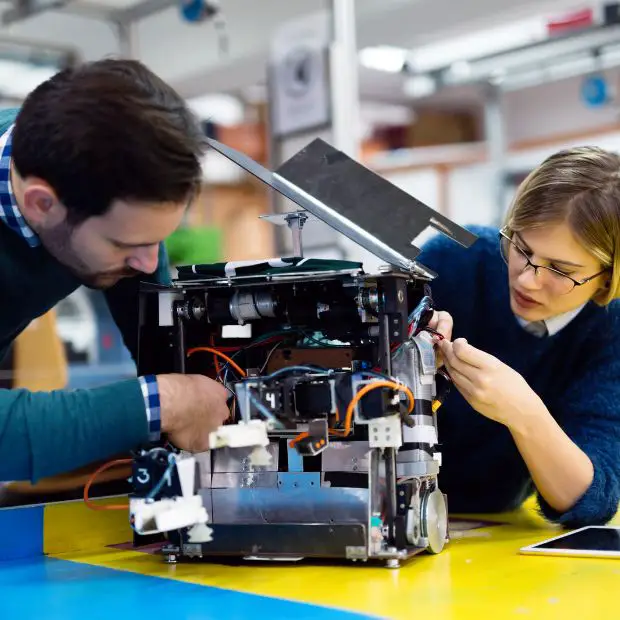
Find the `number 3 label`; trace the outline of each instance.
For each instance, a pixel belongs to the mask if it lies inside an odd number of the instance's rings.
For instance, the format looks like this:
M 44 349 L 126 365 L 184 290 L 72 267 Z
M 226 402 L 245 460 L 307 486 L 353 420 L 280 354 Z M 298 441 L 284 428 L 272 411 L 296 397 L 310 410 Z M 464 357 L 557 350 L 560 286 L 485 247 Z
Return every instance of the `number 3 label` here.
M 147 484 L 150 480 L 150 474 L 149 474 L 147 469 L 145 468 L 139 468 L 138 471 L 137 478 L 136 476 L 137 480 L 140 484 Z

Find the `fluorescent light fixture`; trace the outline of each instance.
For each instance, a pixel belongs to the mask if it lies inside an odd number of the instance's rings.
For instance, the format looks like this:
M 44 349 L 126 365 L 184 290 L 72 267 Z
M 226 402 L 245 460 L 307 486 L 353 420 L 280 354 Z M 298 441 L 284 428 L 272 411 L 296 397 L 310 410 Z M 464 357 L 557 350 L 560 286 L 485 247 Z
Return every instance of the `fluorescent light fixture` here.
M 397 73 L 401 72 L 407 58 L 407 50 L 399 48 L 387 46 L 379 46 L 377 47 L 370 47 L 362 49 L 359 53 L 359 58 L 360 62 L 364 67 L 375 70 L 393 73 Z
M 406 96 L 415 99 L 429 96 L 435 93 L 437 89 L 437 85 L 435 81 L 432 77 L 425 75 L 416 75 L 407 78 L 403 84 L 403 91 Z
M 467 35 L 447 38 L 435 43 L 412 49 L 407 58 L 407 63 L 414 72 L 425 72 L 443 68 L 458 63 L 509 50 L 535 42 L 543 40 L 547 37 L 546 23 L 544 18 L 538 17 L 490 29 L 479 31 Z
M 227 126 L 239 124 L 243 122 L 244 118 L 244 106 L 240 99 L 231 95 L 223 94 L 210 94 L 189 99 L 187 102 L 191 110 L 202 120 L 209 120 L 217 124 Z

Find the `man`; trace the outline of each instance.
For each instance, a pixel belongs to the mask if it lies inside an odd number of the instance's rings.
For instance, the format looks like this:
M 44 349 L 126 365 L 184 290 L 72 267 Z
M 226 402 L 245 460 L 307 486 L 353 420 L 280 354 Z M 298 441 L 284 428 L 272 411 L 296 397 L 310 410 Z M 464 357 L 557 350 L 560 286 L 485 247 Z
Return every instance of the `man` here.
M 27 325 L 81 285 L 105 290 L 109 307 L 135 360 L 137 344 L 137 292 L 140 279 L 167 282 L 166 259 L 161 242 L 176 229 L 200 184 L 203 141 L 200 128 L 177 93 L 137 61 L 103 60 L 60 72 L 34 90 L 19 110 L 0 111 L 0 357 Z M 221 385 L 203 376 L 164 375 L 138 378 L 95 389 L 33 393 L 23 390 L 0 389 L 0 480 L 24 480 L 35 481 L 119 454 L 167 434 L 177 447 L 194 451 L 206 450 L 208 435 L 228 417 L 227 392 Z

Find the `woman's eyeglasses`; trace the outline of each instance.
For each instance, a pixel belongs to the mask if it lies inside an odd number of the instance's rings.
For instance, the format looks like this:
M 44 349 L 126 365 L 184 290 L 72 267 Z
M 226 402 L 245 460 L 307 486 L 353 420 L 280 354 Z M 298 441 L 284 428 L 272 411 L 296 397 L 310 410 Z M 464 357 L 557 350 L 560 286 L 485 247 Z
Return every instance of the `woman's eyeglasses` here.
M 552 267 L 539 265 L 534 264 L 524 249 L 515 243 L 505 228 L 499 231 L 501 256 L 506 264 L 515 268 L 522 272 L 529 267 L 533 269 L 536 275 L 541 275 L 545 278 L 545 282 L 555 294 L 562 295 L 570 293 L 577 286 L 581 286 L 589 282 L 598 277 L 608 270 L 604 269 L 596 274 L 587 278 L 581 280 L 577 280 L 566 274 Z

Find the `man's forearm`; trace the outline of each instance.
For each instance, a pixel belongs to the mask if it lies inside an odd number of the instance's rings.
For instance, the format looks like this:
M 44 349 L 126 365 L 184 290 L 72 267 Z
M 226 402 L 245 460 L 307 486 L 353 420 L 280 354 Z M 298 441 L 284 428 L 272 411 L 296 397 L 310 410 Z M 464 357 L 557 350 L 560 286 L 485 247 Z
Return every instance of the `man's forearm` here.
M 0 451 L 3 456 L 0 460 L 0 480 L 29 480 L 34 482 L 41 478 L 67 472 L 93 462 L 106 459 L 120 453 L 126 452 L 149 440 L 148 420 L 145 414 L 145 403 L 139 381 L 135 379 L 89 390 L 57 391 L 46 393 L 23 390 L 0 390 Z
M 594 468 L 590 459 L 570 438 L 557 423 L 541 400 L 531 412 L 510 427 L 511 433 L 538 490 L 547 503 L 558 512 L 564 512 L 570 509 L 590 487 L 594 476 Z

